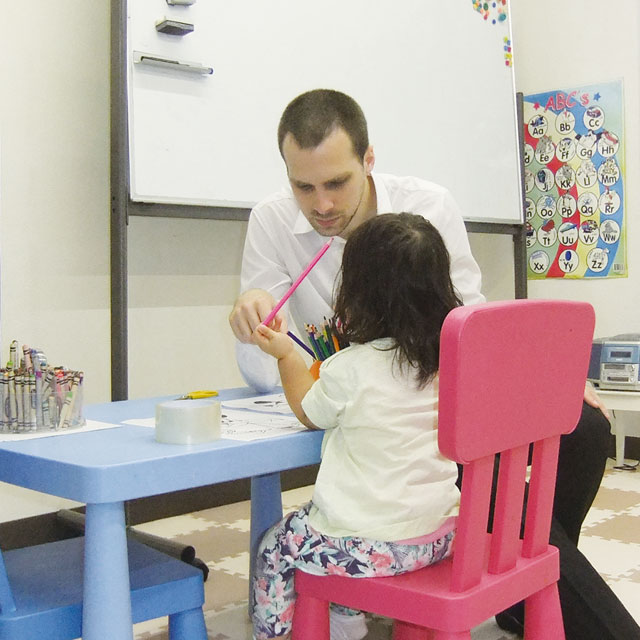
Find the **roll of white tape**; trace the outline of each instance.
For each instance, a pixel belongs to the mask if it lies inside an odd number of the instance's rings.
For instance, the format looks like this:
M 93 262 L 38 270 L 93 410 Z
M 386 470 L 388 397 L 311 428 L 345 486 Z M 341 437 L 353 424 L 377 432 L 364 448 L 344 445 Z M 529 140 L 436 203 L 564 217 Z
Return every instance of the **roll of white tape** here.
M 156 422 L 155 435 L 158 442 L 173 444 L 197 444 L 211 441 L 220 438 L 221 428 L 221 413 L 219 401 L 205 400 L 179 400 L 163 402 L 156 406 Z

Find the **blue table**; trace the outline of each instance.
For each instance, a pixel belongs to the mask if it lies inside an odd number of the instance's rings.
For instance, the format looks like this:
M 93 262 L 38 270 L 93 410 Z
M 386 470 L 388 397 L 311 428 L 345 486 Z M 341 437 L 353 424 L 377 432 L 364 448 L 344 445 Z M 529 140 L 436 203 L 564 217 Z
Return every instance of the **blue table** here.
M 83 627 L 83 640 L 103 640 L 107 629 L 112 640 L 133 640 L 130 598 L 124 501 L 143 497 L 251 477 L 251 556 L 263 531 L 281 517 L 280 471 L 319 463 L 322 432 L 301 431 L 287 436 L 248 442 L 224 440 L 198 445 L 173 445 L 156 443 L 152 428 L 125 425 L 120 428 L 70 434 L 58 437 L 0 443 L 0 481 L 73 500 L 86 504 Z M 120 424 L 127 419 L 153 417 L 156 404 L 168 397 L 90 405 L 85 408 L 85 416 L 90 419 Z M 255 392 L 245 388 L 222 391 L 219 398 L 225 400 L 255 396 Z

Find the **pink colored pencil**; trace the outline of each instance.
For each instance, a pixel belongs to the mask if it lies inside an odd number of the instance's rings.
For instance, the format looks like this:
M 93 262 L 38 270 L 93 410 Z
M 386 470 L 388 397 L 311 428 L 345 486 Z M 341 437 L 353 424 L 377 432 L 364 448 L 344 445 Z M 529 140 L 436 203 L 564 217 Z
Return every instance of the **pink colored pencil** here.
M 331 245 L 334 238 L 332 236 L 329 240 L 320 250 L 303 271 L 301 274 L 284 295 L 265 319 L 262 324 L 268 326 L 280 309 L 300 284 L 309 273 Z

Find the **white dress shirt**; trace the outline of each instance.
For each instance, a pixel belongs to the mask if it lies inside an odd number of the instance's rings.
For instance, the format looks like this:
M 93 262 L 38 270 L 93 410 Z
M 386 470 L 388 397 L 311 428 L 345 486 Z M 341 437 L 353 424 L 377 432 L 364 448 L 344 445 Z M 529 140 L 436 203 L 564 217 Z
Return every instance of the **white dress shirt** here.
M 315 232 L 299 208 L 289 186 L 256 204 L 250 215 L 244 249 L 241 276 L 241 292 L 256 288 L 266 290 L 278 301 L 328 239 Z M 407 212 L 422 215 L 436 227 L 442 236 L 451 258 L 451 275 L 454 286 L 466 305 L 484 301 L 481 291 L 481 274 L 471 252 L 461 212 L 447 189 L 436 184 L 413 177 L 402 177 L 373 173 L 372 177 L 374 182 L 378 214 Z M 333 317 L 332 303 L 335 281 L 340 268 L 345 240 L 336 236 L 332 245 L 291 297 L 285 307 L 289 314 L 289 327 L 306 343 L 304 323 L 321 325 L 324 318 Z M 238 343 L 236 351 L 240 370 L 247 383 L 260 391 L 270 390 L 278 384 L 277 366 L 255 346 Z

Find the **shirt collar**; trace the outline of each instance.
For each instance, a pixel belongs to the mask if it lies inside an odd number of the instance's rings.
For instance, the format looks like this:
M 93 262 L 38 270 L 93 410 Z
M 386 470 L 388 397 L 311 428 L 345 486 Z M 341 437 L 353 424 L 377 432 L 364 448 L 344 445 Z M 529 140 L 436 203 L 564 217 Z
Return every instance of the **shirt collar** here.
M 382 179 L 378 174 L 372 172 L 371 176 L 375 187 L 376 197 L 376 214 L 392 212 L 389 195 Z M 315 231 L 300 209 L 299 209 L 294 223 L 293 232 L 296 235 Z
M 372 172 L 371 176 L 374 183 L 376 194 L 376 200 L 377 214 L 389 213 L 393 212 L 389 195 L 381 175 Z

